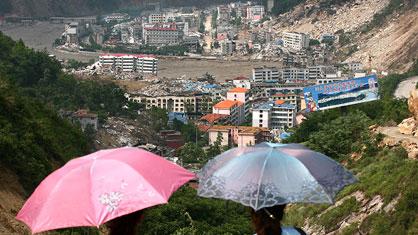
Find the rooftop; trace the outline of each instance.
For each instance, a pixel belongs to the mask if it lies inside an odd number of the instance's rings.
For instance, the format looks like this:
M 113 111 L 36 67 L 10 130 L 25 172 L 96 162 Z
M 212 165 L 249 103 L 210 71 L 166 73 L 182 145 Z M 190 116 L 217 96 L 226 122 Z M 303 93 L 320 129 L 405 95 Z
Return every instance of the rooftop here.
M 133 54 L 117 53 L 108 53 L 104 54 L 100 54 L 100 57 L 125 57 L 142 58 L 156 58 L 155 55 L 149 54 Z
M 203 116 L 199 119 L 201 120 L 208 121 L 206 122 L 213 123 L 224 118 L 228 117 L 230 115 L 220 114 L 208 114 Z
M 223 101 L 222 101 L 214 105 L 213 107 L 219 109 L 229 109 L 235 106 L 241 106 L 243 103 L 242 102 L 229 100 L 225 100 Z
M 248 89 L 239 87 L 235 87 L 237 88 L 234 88 L 228 91 L 229 92 L 241 93 L 245 93 L 249 91 Z

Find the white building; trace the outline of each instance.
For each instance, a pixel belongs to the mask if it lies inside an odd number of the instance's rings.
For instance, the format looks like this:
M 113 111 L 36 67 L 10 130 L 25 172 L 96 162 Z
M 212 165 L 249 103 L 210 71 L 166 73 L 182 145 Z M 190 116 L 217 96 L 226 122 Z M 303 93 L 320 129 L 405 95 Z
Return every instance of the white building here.
M 277 81 L 281 78 L 281 74 L 277 68 L 275 67 L 259 67 L 257 68 L 253 68 L 252 73 L 252 78 L 253 82 L 259 82 L 270 81 L 274 80 Z
M 302 33 L 288 32 L 284 32 L 283 35 L 283 46 L 287 48 L 290 48 L 294 50 L 299 50 L 310 47 L 309 46 L 309 43 L 310 39 L 309 35 Z
M 252 115 L 253 124 L 252 122 L 253 127 L 263 127 L 271 129 L 282 129 L 286 127 L 289 128 L 294 127 L 296 123 L 296 107 L 281 100 L 271 101 L 259 105 L 253 108 Z
M 281 69 L 281 73 L 282 75 L 281 79 L 286 82 L 288 83 L 290 82 L 305 81 L 309 79 L 309 70 L 305 68 L 301 68 L 292 67 L 288 68 Z
M 348 69 L 351 71 L 355 72 L 362 71 L 363 69 L 363 64 L 359 62 L 350 62 L 346 64 Z
M 158 60 L 155 56 L 151 55 L 129 54 L 103 54 L 99 56 L 99 61 L 104 67 L 108 66 L 115 70 L 123 72 L 134 72 L 148 74 L 157 74 L 158 70 Z
M 167 22 L 166 15 L 162 13 L 154 13 L 150 14 L 148 18 L 148 22 L 153 24 L 156 23 L 163 23 Z
M 232 80 L 232 84 L 236 87 L 244 88 L 249 89 L 251 89 L 251 84 L 250 79 L 242 76 L 240 77 L 235 78 Z
M 258 21 L 262 19 L 264 17 L 265 13 L 265 9 L 263 5 L 254 5 L 256 6 L 251 6 L 247 7 L 247 19 L 251 21 Z

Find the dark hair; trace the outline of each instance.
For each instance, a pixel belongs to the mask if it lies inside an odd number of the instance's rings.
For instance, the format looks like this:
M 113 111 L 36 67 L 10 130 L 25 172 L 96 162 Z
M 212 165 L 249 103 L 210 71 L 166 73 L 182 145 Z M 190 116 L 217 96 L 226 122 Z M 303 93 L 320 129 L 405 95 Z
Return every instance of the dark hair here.
M 138 226 L 141 222 L 144 214 L 144 210 L 140 210 L 114 219 L 106 223 L 107 228 L 108 227 L 109 231 L 109 235 L 136 235 L 138 231 Z
M 286 204 L 282 205 L 278 205 L 271 207 L 263 208 L 256 211 L 252 208 L 251 211 L 252 222 L 257 235 L 280 235 L 282 232 L 280 223 L 283 218 L 284 214 L 284 210 L 286 206 Z

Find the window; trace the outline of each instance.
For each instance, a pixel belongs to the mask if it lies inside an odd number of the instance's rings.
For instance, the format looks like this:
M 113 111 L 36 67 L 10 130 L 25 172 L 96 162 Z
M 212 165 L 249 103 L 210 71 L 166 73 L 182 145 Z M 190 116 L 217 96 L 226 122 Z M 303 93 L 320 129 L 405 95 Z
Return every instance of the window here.
M 263 125 L 261 124 L 259 124 L 259 127 L 263 127 Z

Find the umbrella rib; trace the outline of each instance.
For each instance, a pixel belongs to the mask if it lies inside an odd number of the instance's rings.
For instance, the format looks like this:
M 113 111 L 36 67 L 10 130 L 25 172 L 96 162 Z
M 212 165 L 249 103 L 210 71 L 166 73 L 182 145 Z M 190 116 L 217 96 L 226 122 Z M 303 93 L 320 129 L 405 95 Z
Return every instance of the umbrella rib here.
M 256 208 L 258 208 L 259 199 L 259 195 L 261 184 L 262 178 L 263 178 L 266 165 L 271 156 L 273 149 L 272 147 L 270 150 L 270 151 L 267 156 L 263 164 L 263 166 L 260 173 L 260 177 L 259 177 L 257 186 L 258 186 L 257 192 L 256 196 L 257 194 L 256 203 Z

